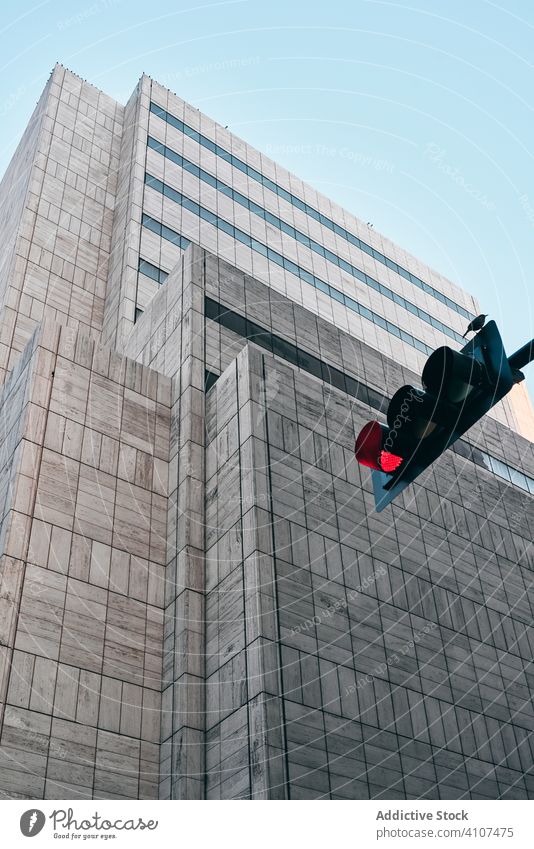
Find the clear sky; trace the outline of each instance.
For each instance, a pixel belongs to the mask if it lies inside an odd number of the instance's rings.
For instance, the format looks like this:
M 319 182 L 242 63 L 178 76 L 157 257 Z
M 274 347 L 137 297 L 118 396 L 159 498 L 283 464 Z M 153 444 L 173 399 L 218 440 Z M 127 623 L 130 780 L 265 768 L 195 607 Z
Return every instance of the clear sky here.
M 0 174 L 5 169 L 54 63 L 58 61 L 124 103 L 143 70 L 376 228 L 477 296 L 483 309 L 498 321 L 509 353 L 534 336 L 534 50 L 534 4 L 529 0 L 357 0 L 314 3 L 309 0 L 228 0 L 224 2 L 109 0 L 38 1 L 2 2 L 0 81 Z M 534 364 L 527 368 L 530 393 L 534 398 Z

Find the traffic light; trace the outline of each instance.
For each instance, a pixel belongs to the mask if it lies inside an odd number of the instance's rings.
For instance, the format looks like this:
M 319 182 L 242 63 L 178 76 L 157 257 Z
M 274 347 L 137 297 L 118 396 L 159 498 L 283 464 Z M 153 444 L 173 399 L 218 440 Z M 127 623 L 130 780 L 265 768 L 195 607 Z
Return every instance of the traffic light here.
M 355 456 L 359 463 L 372 469 L 373 484 L 376 509 L 379 513 L 407 486 L 412 482 L 466 431 L 508 393 L 514 384 L 525 378 L 519 369 L 534 356 L 533 343 L 529 343 L 508 359 L 506 355 L 499 331 L 494 321 L 490 321 L 459 352 L 445 346 L 439 348 L 431 354 L 422 371 L 422 389 L 407 385 L 400 388 L 391 398 L 387 412 L 387 425 L 376 421 L 367 423 L 358 435 L 355 445 Z

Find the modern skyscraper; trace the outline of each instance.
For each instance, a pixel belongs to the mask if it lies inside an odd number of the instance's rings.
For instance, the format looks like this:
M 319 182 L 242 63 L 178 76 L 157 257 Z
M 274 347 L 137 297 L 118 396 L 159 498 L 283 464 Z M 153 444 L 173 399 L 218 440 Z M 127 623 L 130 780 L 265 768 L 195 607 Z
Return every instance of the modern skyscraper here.
M 125 108 L 63 68 L 56 65 L 0 187 L 1 504 L 0 639 L 0 795 L 18 798 L 530 798 L 534 797 L 531 596 L 534 460 L 529 400 L 519 387 L 382 514 L 374 514 L 370 480 L 353 459 L 354 436 L 367 418 L 383 415 L 388 392 L 416 379 L 427 355 L 439 344 L 460 347 L 465 326 L 480 309 L 474 299 L 144 75 Z

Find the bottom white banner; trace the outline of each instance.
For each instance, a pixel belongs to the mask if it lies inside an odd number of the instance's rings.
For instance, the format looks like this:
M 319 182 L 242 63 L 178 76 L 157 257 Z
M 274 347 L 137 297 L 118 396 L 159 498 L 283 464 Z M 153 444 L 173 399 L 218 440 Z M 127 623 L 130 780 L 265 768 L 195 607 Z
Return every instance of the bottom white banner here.
M 343 844 L 346 849 L 368 847 L 447 847 L 490 846 L 533 848 L 534 803 L 526 801 L 426 802 L 349 801 L 345 802 L 270 802 L 90 801 L 10 801 L 1 801 L 2 827 L 2 845 L 7 847 L 28 846 L 28 840 L 35 838 L 35 847 L 70 843 L 100 845 L 104 841 L 115 846 L 189 846 L 231 849 L 273 847 L 298 847 L 302 849 L 324 849 Z

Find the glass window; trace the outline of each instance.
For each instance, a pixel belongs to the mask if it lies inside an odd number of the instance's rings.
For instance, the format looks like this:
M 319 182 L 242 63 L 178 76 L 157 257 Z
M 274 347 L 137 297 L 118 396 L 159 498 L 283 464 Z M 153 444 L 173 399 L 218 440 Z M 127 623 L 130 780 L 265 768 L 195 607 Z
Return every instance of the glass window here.
M 219 322 L 225 327 L 238 335 L 246 338 L 247 323 L 245 318 L 231 310 L 226 310 L 220 315 Z
M 329 379 L 331 384 L 335 387 L 345 392 L 347 391 L 346 381 L 344 373 L 337 369 L 333 367 L 329 367 Z
M 263 327 L 247 319 L 246 328 L 246 334 L 248 339 L 253 342 L 270 351 L 272 351 L 272 335 Z
M 218 321 L 221 313 L 221 305 L 217 302 L 207 297 L 205 299 L 205 314 L 207 318 Z
M 317 358 L 301 349 L 298 349 L 298 364 L 300 368 L 317 377 L 322 378 L 322 370 L 321 361 Z
M 150 110 L 171 124 L 206 148 L 262 184 L 270 190 L 313 218 L 338 235 L 360 248 L 391 269 L 400 274 L 417 286 L 437 298 L 441 300 L 445 297 L 431 286 L 401 267 L 394 261 L 388 258 L 379 251 L 373 248 L 321 213 L 311 207 L 303 201 L 231 154 L 219 145 L 186 125 L 154 103 L 150 103 Z M 451 301 L 451 307 L 472 320 L 473 315 Z
M 214 227 L 217 227 L 217 217 L 214 212 L 208 209 L 201 209 L 201 218 L 208 222 L 208 224 L 213 224 Z
M 393 324 L 388 321 L 386 323 L 388 332 L 390 332 L 390 333 L 398 338 L 400 338 L 400 330 Z
M 159 117 L 164 119 L 165 120 L 167 116 L 166 112 L 163 108 L 152 102 L 151 101 L 150 107 L 150 111 L 155 114 Z
M 235 228 L 228 222 L 221 218 L 217 218 L 217 224 L 218 228 L 224 232 L 233 237 L 235 234 Z
M 345 303 L 348 308 L 358 313 L 360 313 L 360 307 L 358 303 L 354 300 L 348 296 L 345 296 Z
M 299 269 L 297 265 L 293 262 L 292 261 L 285 258 L 283 259 L 284 264 L 284 268 L 297 276 L 299 276 Z
M 300 231 L 295 231 L 295 236 L 297 240 L 308 247 L 310 247 L 310 241 L 309 237 L 304 234 L 299 232 Z
M 509 468 L 512 483 L 521 488 L 528 491 L 528 485 L 526 476 L 518 470 L 511 467 Z
M 147 276 L 159 283 L 160 281 L 160 269 L 147 261 L 140 258 L 139 263 L 139 272 Z
M 498 476 L 508 481 L 511 480 L 509 468 L 508 466 L 496 458 L 492 457 L 489 457 L 490 462 L 493 470 Z
M 314 277 L 314 284 L 316 288 L 320 291 L 326 293 L 324 294 L 331 295 L 331 287 L 323 281 L 316 277 Z
M 205 391 L 208 392 L 220 376 L 216 374 L 207 370 L 206 369 L 205 376 Z
M 298 365 L 297 347 L 274 334 L 272 334 L 272 349 L 273 353 L 283 358 L 294 365 Z

